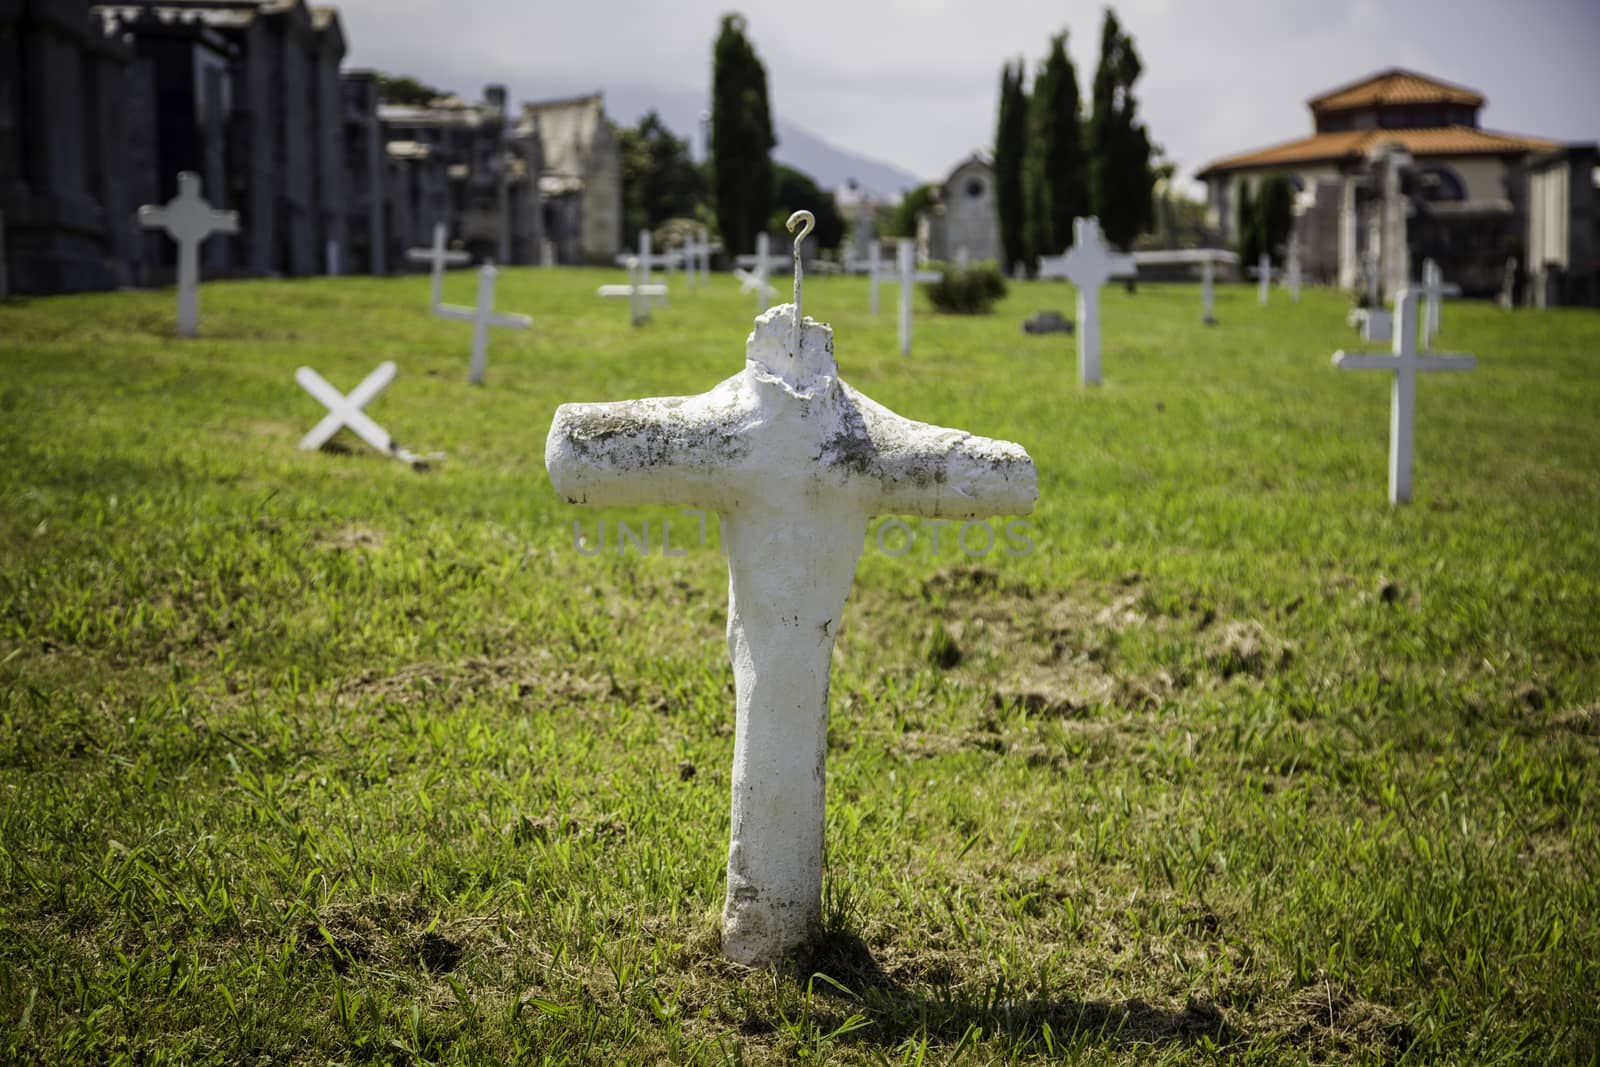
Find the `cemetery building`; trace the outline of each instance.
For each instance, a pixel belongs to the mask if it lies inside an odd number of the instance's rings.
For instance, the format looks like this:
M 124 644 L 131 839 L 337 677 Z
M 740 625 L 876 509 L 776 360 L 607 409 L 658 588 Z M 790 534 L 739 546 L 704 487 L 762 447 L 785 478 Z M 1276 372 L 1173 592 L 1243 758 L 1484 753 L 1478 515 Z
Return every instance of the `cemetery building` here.
M 1238 239 L 1237 209 L 1242 185 L 1254 190 L 1269 173 L 1284 173 L 1296 189 L 1296 227 L 1302 267 L 1308 278 L 1356 289 L 1372 273 L 1381 297 L 1391 299 L 1399 283 L 1414 276 L 1423 257 L 1432 257 L 1469 296 L 1498 292 L 1509 259 L 1529 269 L 1529 289 L 1550 302 L 1600 303 L 1600 233 L 1593 145 L 1563 145 L 1545 138 L 1482 129 L 1478 117 L 1486 99 L 1475 90 L 1402 69 L 1390 69 L 1318 95 L 1308 102 L 1314 130 L 1310 136 L 1218 159 L 1196 174 L 1207 183 L 1209 220 L 1230 242 Z
M 543 235 L 552 243 L 558 264 L 610 264 L 622 247 L 622 196 L 620 148 L 611 123 L 605 113 L 602 93 L 588 96 L 524 104 L 518 135 L 537 138 L 544 151 L 538 169 L 538 192 L 543 205 Z
M 983 154 L 975 153 L 958 164 L 936 190 L 933 204 L 918 215 L 917 234 L 919 259 L 952 262 L 962 259 L 972 262 L 987 260 L 999 261 L 1001 256 L 999 225 L 992 162 Z
M 177 4 L 132 0 L 95 7 L 109 31 L 124 39 L 141 62 L 134 69 L 135 80 L 152 82 L 130 87 L 130 99 L 153 93 L 152 128 L 135 132 L 149 138 L 148 152 L 156 202 L 173 196 L 179 171 L 200 173 L 208 202 L 220 209 L 238 210 L 242 219 L 239 236 L 207 242 L 207 269 L 215 274 L 303 276 L 324 272 L 331 248 L 348 244 L 343 101 L 339 70 L 347 45 L 336 9 L 310 6 L 302 0 L 229 0 Z M 170 243 L 147 239 L 141 246 L 140 259 L 146 281 L 161 282 L 172 276 Z
M 88 0 L 10 0 L 0 3 L 0 292 L 37 294 L 103 289 L 129 284 L 137 239 L 134 223 L 137 191 L 130 185 L 125 94 L 133 53 L 91 16 Z
M 477 258 L 512 264 L 537 264 L 544 229 L 537 178 L 543 158 L 538 131 L 509 121 L 504 86 L 486 86 L 483 102 L 474 103 L 457 96 L 440 97 L 424 105 L 380 104 L 377 109 L 390 157 L 394 162 L 396 213 L 404 216 L 399 225 L 405 247 L 428 244 L 434 222 L 445 222 L 451 237 Z

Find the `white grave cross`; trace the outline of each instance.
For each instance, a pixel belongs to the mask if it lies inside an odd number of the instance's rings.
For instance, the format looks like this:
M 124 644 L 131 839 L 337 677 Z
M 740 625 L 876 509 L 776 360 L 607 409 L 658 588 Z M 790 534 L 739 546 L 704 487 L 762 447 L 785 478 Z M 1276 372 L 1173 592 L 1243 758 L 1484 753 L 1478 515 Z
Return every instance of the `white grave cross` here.
M 497 313 L 493 311 L 495 282 L 498 272 L 491 261 L 486 261 L 479 271 L 479 283 L 476 306 L 470 308 L 454 305 L 441 304 L 435 308 L 435 314 L 442 318 L 470 322 L 474 324 L 469 381 L 473 384 L 483 384 L 486 367 L 488 331 L 491 326 L 519 329 L 531 328 L 532 320 L 528 315 L 509 313 Z
M 379 451 L 408 463 L 416 463 L 420 458 L 396 444 L 390 434 L 364 413 L 363 408 L 385 390 L 396 376 L 396 364 L 387 360 L 374 370 L 348 395 L 342 394 L 311 368 L 302 366 L 295 373 L 296 382 L 330 411 L 299 443 L 300 448 L 307 451 L 321 448 L 342 428 L 347 426 L 360 438 Z
M 757 234 L 755 255 L 739 255 L 736 260 L 737 267 L 748 268 L 748 272 L 736 269 L 735 274 L 741 281 L 741 292 L 747 292 L 753 289 L 757 292 L 757 313 L 767 307 L 776 290 L 768 283 L 773 268 L 782 266 L 784 259 L 770 254 L 770 237 L 764 230 Z
M 1029 512 L 1038 493 L 1035 466 L 1021 446 L 906 419 L 854 390 L 839 378 L 830 326 L 798 317 L 797 305 L 785 304 L 760 313 L 747 340 L 744 370 L 701 395 L 560 406 L 546 442 L 545 461 L 554 489 L 570 503 L 609 506 L 657 504 L 718 511 L 730 570 L 728 640 L 736 693 L 731 832 L 722 931 L 723 953 L 743 965 L 768 965 L 802 944 L 820 923 L 829 679 L 833 645 L 871 516 L 884 513 L 967 518 Z
M 1100 290 L 1113 277 L 1137 276 L 1137 266 L 1132 256 L 1111 253 L 1101 238 L 1097 218 L 1081 217 L 1074 220 L 1074 244 L 1065 256 L 1040 258 L 1039 278 L 1065 277 L 1077 287 L 1077 343 L 1079 359 L 1079 377 L 1082 384 L 1100 384 L 1099 304 Z
M 441 305 L 443 268 L 446 264 L 463 265 L 470 263 L 471 256 L 463 251 L 451 251 L 446 249 L 446 226 L 443 222 L 435 224 L 433 231 L 433 243 L 430 249 L 409 249 L 406 254 L 408 261 L 429 263 L 431 276 L 430 309 L 437 312 Z
M 1417 289 L 1425 301 L 1421 317 L 1422 349 L 1431 349 L 1440 328 L 1440 318 L 1441 298 L 1445 296 L 1458 296 L 1461 291 L 1459 285 L 1443 282 L 1441 269 L 1431 257 L 1423 261 L 1422 274 L 1422 285 Z
M 1288 250 L 1285 274 L 1287 286 L 1292 303 L 1298 304 L 1300 299 L 1300 290 L 1302 282 L 1302 270 L 1300 258 L 1298 234 L 1291 236 Z
M 1418 292 L 1405 288 L 1398 294 L 1397 321 L 1393 334 L 1393 354 L 1336 352 L 1333 363 L 1343 370 L 1380 370 L 1394 374 L 1391 407 L 1391 429 L 1389 479 L 1389 500 L 1396 504 L 1411 500 L 1412 465 L 1414 440 L 1416 378 L 1418 372 L 1471 370 L 1476 360 L 1470 355 L 1419 355 L 1417 347 Z
M 649 318 L 649 298 L 656 296 L 665 297 L 668 288 L 665 284 L 655 283 L 647 285 L 641 281 L 641 268 L 637 257 L 628 256 L 625 262 L 629 272 L 629 283 L 624 285 L 610 284 L 600 286 L 597 294 L 603 298 L 628 298 L 631 324 L 637 327 Z
M 1249 269 L 1251 274 L 1258 276 L 1258 302 L 1263 306 L 1267 306 L 1269 302 L 1269 288 L 1275 272 L 1272 267 L 1270 253 L 1262 252 L 1259 257 L 1257 265 Z
M 162 228 L 178 245 L 177 299 L 177 329 L 179 336 L 194 337 L 198 332 L 199 244 L 213 233 L 234 234 L 239 233 L 237 212 L 214 210 L 201 196 L 201 177 L 185 170 L 178 175 L 178 194 L 164 206 L 142 205 L 138 210 L 138 222 L 146 228 Z
M 915 271 L 915 241 L 904 237 L 897 243 L 897 278 L 899 285 L 899 307 L 898 326 L 900 353 L 909 356 L 911 345 L 913 291 L 914 283 L 940 281 L 943 277 L 941 272 L 927 270 Z

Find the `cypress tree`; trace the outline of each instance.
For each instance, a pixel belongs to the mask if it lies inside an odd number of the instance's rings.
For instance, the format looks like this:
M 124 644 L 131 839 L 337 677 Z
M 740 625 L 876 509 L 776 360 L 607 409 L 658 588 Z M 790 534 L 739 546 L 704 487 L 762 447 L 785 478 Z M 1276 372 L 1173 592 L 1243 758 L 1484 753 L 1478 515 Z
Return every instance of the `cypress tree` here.
M 1103 27 L 1100 58 L 1093 85 L 1093 114 L 1089 122 L 1087 137 L 1093 207 L 1108 242 L 1125 250 L 1137 236 L 1152 224 L 1154 174 L 1150 163 L 1152 148 L 1145 125 L 1137 120 L 1133 85 L 1143 71 L 1131 39 L 1122 30 L 1112 10 L 1108 6 Z
M 1000 267 L 1006 272 L 1014 264 L 1027 258 L 1027 248 L 1024 238 L 1025 209 L 1023 168 L 1028 136 L 1028 98 L 1024 89 L 1025 67 L 1020 58 L 1014 71 L 1009 63 L 1003 67 L 998 122 L 994 153 L 995 193 L 1003 260 Z
M 1256 255 L 1263 251 L 1269 254 L 1276 265 L 1283 265 L 1293 224 L 1293 189 L 1287 177 L 1283 173 L 1274 172 L 1263 179 L 1255 202 L 1256 224 L 1258 246 Z
M 1254 206 L 1250 186 L 1242 176 L 1237 181 L 1238 196 L 1237 213 L 1237 249 L 1241 259 L 1241 268 L 1246 270 L 1257 263 L 1262 250 L 1259 226 L 1259 216 Z
M 1071 243 L 1073 218 L 1090 214 L 1086 167 L 1082 144 L 1078 91 L 1075 70 L 1065 50 L 1066 32 L 1053 36 L 1051 50 L 1035 81 L 1028 107 L 1028 147 L 1023 169 L 1026 207 L 1025 236 L 1029 258 L 1061 252 Z
M 746 23 L 743 16 L 736 13 L 724 16 L 714 50 L 712 125 L 711 138 L 713 181 L 716 217 L 725 249 L 731 256 L 754 248 L 755 235 L 765 226 L 771 213 L 774 181 L 770 153 L 776 143 L 772 130 L 765 69 L 745 34 Z

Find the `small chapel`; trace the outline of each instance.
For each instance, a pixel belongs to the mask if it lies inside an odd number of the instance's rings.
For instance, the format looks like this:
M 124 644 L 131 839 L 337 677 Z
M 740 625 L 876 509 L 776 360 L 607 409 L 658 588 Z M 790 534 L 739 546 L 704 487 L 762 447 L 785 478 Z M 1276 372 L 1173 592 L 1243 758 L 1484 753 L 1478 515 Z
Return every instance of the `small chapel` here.
M 1313 129 L 1309 136 L 1220 158 L 1195 175 L 1207 185 L 1210 222 L 1229 242 L 1237 239 L 1240 189 L 1248 185 L 1252 192 L 1268 174 L 1283 173 L 1295 188 L 1295 234 L 1302 267 L 1309 277 L 1355 290 L 1368 282 L 1388 300 L 1428 256 L 1468 295 L 1499 294 L 1512 276 L 1520 304 L 1600 304 L 1600 173 L 1595 144 L 1564 144 L 1547 138 L 1482 129 L 1478 119 L 1486 98 L 1476 90 L 1396 67 L 1322 93 L 1308 100 Z

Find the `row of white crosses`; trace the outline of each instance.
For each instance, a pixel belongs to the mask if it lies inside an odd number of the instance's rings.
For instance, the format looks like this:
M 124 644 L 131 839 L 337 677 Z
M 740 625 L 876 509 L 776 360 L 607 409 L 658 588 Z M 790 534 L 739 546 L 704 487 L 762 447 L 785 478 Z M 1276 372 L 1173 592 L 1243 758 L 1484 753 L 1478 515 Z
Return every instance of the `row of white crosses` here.
M 1029 512 L 1038 494 L 1035 466 L 1021 446 L 906 419 L 859 393 L 839 379 L 830 326 L 802 316 L 799 244 L 796 239 L 795 300 L 757 315 L 742 371 L 701 395 L 559 406 L 547 438 L 545 460 L 553 487 L 569 503 L 606 506 L 661 504 L 719 512 L 730 572 L 728 634 L 736 697 L 731 826 L 721 951 L 742 965 L 769 965 L 802 944 L 821 920 L 829 677 L 833 648 L 870 517 L 882 513 L 969 518 Z M 799 212 L 788 221 L 810 223 L 809 213 Z
M 177 300 L 177 332 L 181 337 L 198 336 L 199 245 L 211 234 L 237 234 L 239 229 L 237 212 L 212 209 L 201 194 L 201 178 L 193 172 L 184 171 L 178 174 L 178 194 L 164 206 L 145 205 L 138 209 L 137 218 L 142 227 L 163 229 L 178 245 Z
M 1080 384 L 1100 384 L 1099 306 L 1101 289 L 1113 277 L 1137 277 L 1137 267 L 1133 256 L 1111 253 L 1101 236 L 1097 218 L 1079 218 L 1074 219 L 1074 243 L 1066 255 L 1040 258 L 1038 277 L 1043 278 L 1067 277 L 1077 288 L 1077 343 Z

